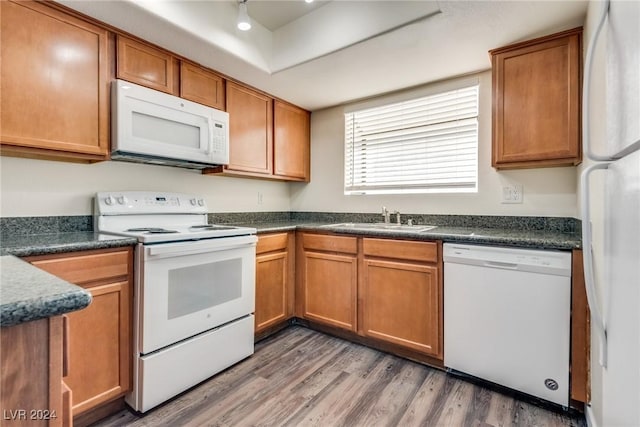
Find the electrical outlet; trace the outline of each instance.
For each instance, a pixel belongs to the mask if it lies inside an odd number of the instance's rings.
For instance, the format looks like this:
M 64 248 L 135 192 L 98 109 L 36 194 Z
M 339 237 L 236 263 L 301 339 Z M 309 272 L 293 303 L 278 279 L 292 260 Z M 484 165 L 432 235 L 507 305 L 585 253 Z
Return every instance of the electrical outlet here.
M 257 201 L 258 205 L 262 205 L 263 203 L 263 193 L 259 192 L 257 194 Z
M 523 186 L 520 184 L 510 184 L 502 187 L 502 204 L 519 204 L 523 202 Z

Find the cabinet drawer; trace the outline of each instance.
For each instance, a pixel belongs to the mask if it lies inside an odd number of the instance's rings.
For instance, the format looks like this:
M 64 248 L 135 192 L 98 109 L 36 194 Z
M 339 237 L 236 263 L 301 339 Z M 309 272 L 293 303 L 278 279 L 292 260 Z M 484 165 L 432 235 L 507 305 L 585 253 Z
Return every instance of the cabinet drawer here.
M 438 262 L 438 246 L 436 242 L 422 242 L 363 238 L 363 252 L 365 256 L 369 256 L 391 258 L 416 261 L 429 262 Z
M 286 250 L 288 242 L 288 233 L 278 233 L 276 234 L 272 234 L 259 236 L 256 249 L 257 254 L 279 250 Z
M 342 237 L 325 235 L 305 234 L 303 237 L 303 245 L 304 249 L 313 249 L 323 251 L 356 254 L 357 252 L 357 238 L 351 237 Z
M 26 258 L 32 264 L 58 277 L 75 284 L 81 284 L 111 278 L 127 276 L 129 271 L 129 263 L 131 250 L 120 250 L 122 251 L 91 253 L 75 253 L 66 254 L 62 257 L 38 257 Z

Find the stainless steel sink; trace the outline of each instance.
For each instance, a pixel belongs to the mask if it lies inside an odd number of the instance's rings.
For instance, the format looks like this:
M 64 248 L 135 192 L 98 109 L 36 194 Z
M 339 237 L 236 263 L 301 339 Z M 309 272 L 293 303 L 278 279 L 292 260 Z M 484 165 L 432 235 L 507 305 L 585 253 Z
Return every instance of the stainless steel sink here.
M 337 224 L 332 224 L 323 226 L 329 228 L 335 228 L 359 230 L 382 230 L 406 232 L 423 232 L 431 230 L 438 226 L 426 225 L 410 225 L 404 224 L 382 223 L 339 223 Z

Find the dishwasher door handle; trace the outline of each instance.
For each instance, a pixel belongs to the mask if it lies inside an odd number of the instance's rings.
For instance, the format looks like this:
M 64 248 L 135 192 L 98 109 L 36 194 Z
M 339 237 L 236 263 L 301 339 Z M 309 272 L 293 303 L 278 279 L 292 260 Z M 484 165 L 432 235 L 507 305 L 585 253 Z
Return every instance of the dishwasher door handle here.
M 514 270 L 518 269 L 518 264 L 501 262 L 493 261 L 485 261 L 483 265 L 487 267 L 498 268 L 503 269 Z

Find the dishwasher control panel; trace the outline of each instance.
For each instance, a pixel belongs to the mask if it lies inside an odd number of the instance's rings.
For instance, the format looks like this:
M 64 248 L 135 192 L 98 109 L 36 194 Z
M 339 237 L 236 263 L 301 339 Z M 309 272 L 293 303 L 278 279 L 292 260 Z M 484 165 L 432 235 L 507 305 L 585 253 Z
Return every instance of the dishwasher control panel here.
M 551 274 L 571 276 L 571 259 L 571 252 L 567 251 L 522 249 L 516 248 L 492 246 L 486 246 L 446 243 L 443 250 L 443 262 L 461 263 L 522 271 L 542 272 Z

